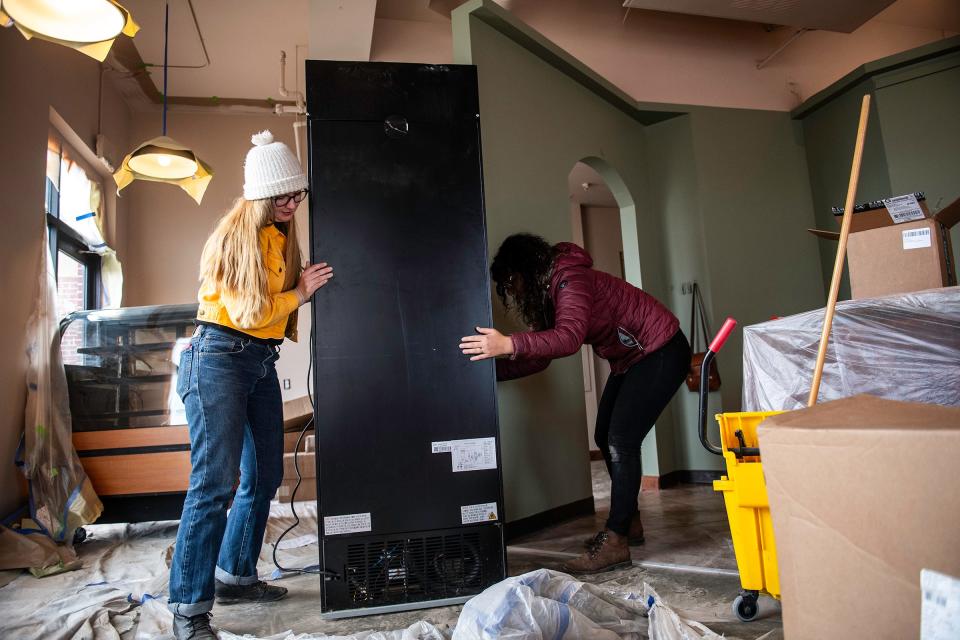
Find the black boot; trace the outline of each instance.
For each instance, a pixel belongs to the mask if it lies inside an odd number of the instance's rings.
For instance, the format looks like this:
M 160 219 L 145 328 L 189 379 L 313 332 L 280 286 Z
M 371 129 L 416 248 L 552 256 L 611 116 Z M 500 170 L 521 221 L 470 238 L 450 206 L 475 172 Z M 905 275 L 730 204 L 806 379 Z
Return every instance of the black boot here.
M 217 640 L 217 637 L 210 625 L 211 613 L 204 613 L 193 616 L 182 616 L 174 613 L 173 631 L 176 640 Z
M 269 585 L 262 580 L 248 585 L 230 585 L 217 580 L 215 586 L 216 603 L 222 605 L 228 605 L 242 603 L 256 603 L 277 601 L 287 596 L 287 588 Z
M 630 546 L 642 545 L 645 541 L 644 531 L 641 517 L 638 510 L 631 519 L 628 536 L 628 542 Z M 603 531 L 601 531 L 584 540 L 584 548 L 588 549 L 595 545 Z

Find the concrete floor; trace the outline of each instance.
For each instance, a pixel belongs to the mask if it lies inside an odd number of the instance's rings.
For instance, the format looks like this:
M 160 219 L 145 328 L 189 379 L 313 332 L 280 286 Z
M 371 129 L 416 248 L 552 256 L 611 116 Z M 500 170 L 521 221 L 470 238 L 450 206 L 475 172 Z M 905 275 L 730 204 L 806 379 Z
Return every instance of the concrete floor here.
M 632 547 L 634 567 L 591 576 L 580 576 L 581 580 L 601 584 L 622 591 L 641 591 L 644 580 L 651 585 L 665 602 L 683 616 L 703 623 L 716 633 L 739 638 L 758 638 L 766 634 L 766 640 L 783 637 L 779 603 L 768 597 L 761 597 L 759 618 L 749 623 L 740 622 L 732 612 L 732 603 L 741 590 L 722 497 L 708 486 L 688 486 L 641 494 L 639 503 L 645 526 L 645 545 Z M 457 606 L 385 615 L 331 621 L 320 618 L 318 599 L 319 577 L 301 575 L 279 581 L 291 591 L 286 601 L 255 607 L 216 607 L 214 612 L 217 623 L 237 634 L 268 635 L 290 629 L 300 632 L 347 634 L 368 630 L 387 630 L 403 628 L 419 620 L 425 620 L 441 628 L 455 626 L 461 607 Z M 576 519 L 512 541 L 508 549 L 509 575 L 518 575 L 539 568 L 557 569 L 567 559 L 580 553 L 584 539 L 603 527 L 609 506 L 610 483 L 602 462 L 594 462 L 592 466 L 597 513 L 593 516 Z
M 762 597 L 760 615 L 754 622 L 742 623 L 734 615 L 730 606 L 740 589 L 722 498 L 707 486 L 685 486 L 641 495 L 640 508 L 645 524 L 646 544 L 632 548 L 634 567 L 580 578 L 618 591 L 642 593 L 644 581 L 653 586 L 665 603 L 683 617 L 698 621 L 729 638 L 774 640 L 783 637 L 779 603 Z M 38 580 L 24 573 L 0 589 L 0 615 L 8 616 L 0 627 L 16 633 L 3 637 L 55 637 L 47 633 L 29 631 L 31 619 L 49 621 L 93 585 L 110 583 L 123 591 L 157 593 L 165 589 L 166 573 L 164 558 L 176 534 L 176 521 L 133 525 L 95 525 L 89 528 L 92 537 L 78 548 L 86 569 Z M 214 623 L 236 635 L 268 636 L 290 630 L 299 633 L 346 635 L 368 630 L 383 631 L 402 629 L 423 619 L 442 629 L 454 628 L 462 606 L 456 606 L 334 621 L 321 619 L 319 599 L 320 577 L 313 574 L 290 574 L 275 582 L 290 589 L 287 599 L 269 605 L 214 607 Z M 602 463 L 593 463 L 594 489 L 598 512 L 512 541 L 508 549 L 509 574 L 517 575 L 539 568 L 555 568 L 581 552 L 583 539 L 602 528 L 609 503 L 609 481 Z M 300 538 L 303 545 L 277 552 L 283 565 L 301 567 L 317 563 L 315 503 L 298 503 L 298 510 L 308 521 L 288 534 L 287 541 Z M 275 503 L 266 537 L 270 544 L 293 521 L 287 506 Z M 130 619 L 120 638 L 135 638 L 138 609 L 121 598 L 114 608 Z M 267 543 L 261 556 L 259 571 L 264 578 L 273 571 L 272 546 Z M 114 625 L 119 631 L 123 617 L 114 617 Z

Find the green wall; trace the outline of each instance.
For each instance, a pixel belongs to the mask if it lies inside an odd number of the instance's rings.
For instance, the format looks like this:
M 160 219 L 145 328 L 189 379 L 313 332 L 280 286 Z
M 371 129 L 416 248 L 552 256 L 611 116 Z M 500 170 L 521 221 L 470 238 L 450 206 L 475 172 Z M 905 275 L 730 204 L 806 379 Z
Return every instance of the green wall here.
M 491 256 L 505 237 L 522 230 L 542 235 L 551 242 L 572 240 L 566 177 L 579 160 L 593 156 L 617 171 L 634 200 L 641 201 L 646 191 L 643 130 L 632 119 L 481 20 L 470 18 L 466 25 L 471 46 L 469 62 L 478 66 L 487 222 Z M 591 497 L 581 359 L 579 354 L 554 362 L 544 373 L 499 385 L 498 393 L 507 518 L 511 521 Z M 663 291 L 659 244 L 646 235 L 637 239 L 643 284 Z M 648 455 L 646 473 L 656 474 L 656 455 Z M 509 330 L 517 327 L 504 322 L 501 314 L 496 321 Z M 641 209 L 639 216 L 644 220 L 650 214 Z
M 487 215 L 491 255 L 507 235 L 520 231 L 535 231 L 553 242 L 571 239 L 566 177 L 577 161 L 587 161 L 602 174 L 620 203 L 627 278 L 670 306 L 687 328 L 690 297 L 680 293 L 680 283 L 695 279 L 701 284 L 716 329 L 727 314 L 746 324 L 823 305 L 816 241 L 804 231 L 814 223 L 805 160 L 798 128 L 787 113 L 633 104 L 625 97 L 499 7 L 485 0 L 475 0 L 454 12 L 454 46 L 457 62 L 478 65 Z M 581 360 L 576 356 L 553 363 L 545 373 L 498 385 L 507 518 L 511 521 L 590 497 Z M 664 475 L 673 471 L 719 469 L 720 459 L 703 451 L 697 437 L 697 397 L 683 388 L 644 443 L 644 475 Z M 723 392 L 712 397 L 711 411 L 740 408 L 740 336 L 730 341 L 722 356 Z M 495 322 L 506 330 L 518 329 L 498 312 Z
M 691 108 L 688 115 L 646 127 L 649 172 L 654 207 L 662 220 L 664 253 L 671 290 L 665 301 L 680 318 L 685 333 L 689 330 L 691 296 L 682 294 L 680 283 L 696 280 L 701 286 L 714 332 L 728 315 L 737 319 L 740 327 L 822 306 L 823 298 L 815 238 L 804 231 L 814 223 L 804 151 L 799 129 L 787 113 L 713 108 Z M 660 471 L 721 469 L 722 460 L 702 449 L 698 436 L 698 396 L 683 389 L 674 400 L 673 450 L 671 458 L 661 446 Z M 718 439 L 713 413 L 740 410 L 742 385 L 742 332 L 734 332 L 718 358 L 723 383 L 720 392 L 710 396 L 709 435 L 715 443 Z
M 830 207 L 842 205 L 845 199 L 862 96 L 871 94 L 871 106 L 856 203 L 916 191 L 926 191 L 929 205 L 935 210 L 960 196 L 960 159 L 956 151 L 960 142 L 960 38 L 955 37 L 865 65 L 813 97 L 792 113 L 802 124 L 817 224 L 820 229 L 839 230 L 839 223 L 830 212 Z M 819 240 L 825 290 L 829 287 L 837 246 L 835 242 Z M 960 231 L 953 229 L 954 259 L 960 254 Z M 840 293 L 841 300 L 849 298 L 848 278 L 845 274 Z
M 891 194 L 925 191 L 930 208 L 936 211 L 960 197 L 960 90 L 960 51 L 898 72 L 891 72 L 877 79 L 878 112 L 889 174 Z M 960 259 L 960 224 L 951 229 L 955 266 Z

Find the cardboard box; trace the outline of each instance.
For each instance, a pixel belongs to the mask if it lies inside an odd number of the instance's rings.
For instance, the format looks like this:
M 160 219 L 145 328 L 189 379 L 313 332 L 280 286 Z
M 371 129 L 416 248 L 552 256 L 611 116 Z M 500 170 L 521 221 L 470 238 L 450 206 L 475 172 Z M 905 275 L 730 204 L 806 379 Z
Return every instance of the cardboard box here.
M 317 485 L 314 478 L 304 478 L 296 494 L 296 501 L 313 501 L 317 500 Z M 285 480 L 279 488 L 276 497 L 280 502 L 289 503 L 293 489 L 296 485 L 296 480 L 290 482 Z
M 296 445 L 301 433 L 298 429 L 298 431 L 284 432 L 284 453 L 293 453 L 296 449 Z M 315 433 L 312 428 L 305 433 L 300 445 L 300 451 L 306 451 L 306 445 L 307 439 Z
M 953 259 L 949 229 L 960 220 L 960 198 L 932 215 L 921 192 L 855 206 L 847 250 L 852 299 L 859 299 L 957 285 L 957 269 Z M 839 232 L 810 229 L 811 234 L 837 241 Z M 834 216 L 843 216 L 843 208 L 834 208 Z
M 308 396 L 303 396 L 290 400 L 283 402 L 284 432 L 299 431 L 313 418 L 313 407 Z
M 919 637 L 921 616 L 921 570 L 926 569 L 960 577 L 960 479 L 960 408 L 900 402 L 861 395 L 771 417 L 759 426 L 758 434 L 776 541 L 782 595 L 784 636 L 793 640 L 833 638 L 903 639 Z
M 283 468 L 284 470 L 283 477 L 285 482 L 292 480 L 296 482 L 297 476 L 294 459 L 297 454 L 297 463 L 299 467 L 300 475 L 304 479 L 316 477 L 316 457 L 314 452 L 300 452 L 299 454 L 289 453 L 284 454 Z

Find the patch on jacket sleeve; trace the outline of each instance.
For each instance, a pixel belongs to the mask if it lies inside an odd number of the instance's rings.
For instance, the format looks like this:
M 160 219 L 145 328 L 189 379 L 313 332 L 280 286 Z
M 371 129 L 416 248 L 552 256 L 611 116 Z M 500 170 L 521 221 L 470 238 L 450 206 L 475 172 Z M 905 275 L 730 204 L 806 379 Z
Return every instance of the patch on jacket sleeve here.
M 618 327 L 618 337 L 621 344 L 628 348 L 638 348 L 642 350 L 642 347 L 637 339 L 628 331 L 622 327 Z

